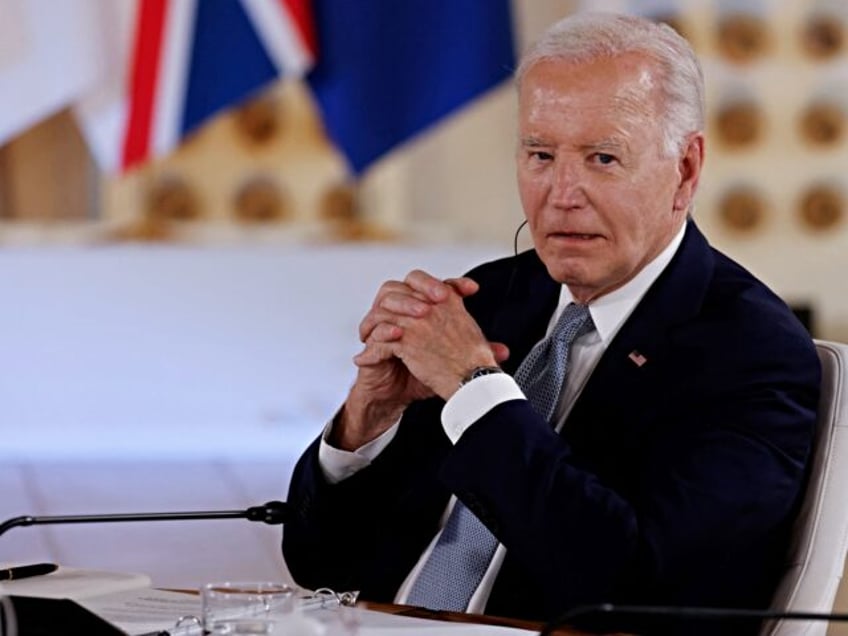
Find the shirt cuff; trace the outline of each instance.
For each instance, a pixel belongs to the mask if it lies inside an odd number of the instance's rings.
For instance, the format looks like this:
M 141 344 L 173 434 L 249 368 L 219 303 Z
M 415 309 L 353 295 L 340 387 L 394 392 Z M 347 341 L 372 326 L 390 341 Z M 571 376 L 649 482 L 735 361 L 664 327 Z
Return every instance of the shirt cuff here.
M 393 439 L 397 431 L 400 420 L 376 438 L 353 451 L 347 451 L 336 448 L 330 445 L 327 440 L 334 424 L 335 418 L 332 419 L 324 429 L 319 446 L 319 465 L 326 480 L 331 484 L 335 484 L 351 476 L 369 465 L 385 448 Z
M 449 439 L 455 444 L 461 436 L 471 425 L 496 406 L 504 402 L 516 399 L 527 399 L 513 378 L 507 373 L 496 373 L 477 378 L 460 387 L 446 403 L 441 414 L 442 425 Z

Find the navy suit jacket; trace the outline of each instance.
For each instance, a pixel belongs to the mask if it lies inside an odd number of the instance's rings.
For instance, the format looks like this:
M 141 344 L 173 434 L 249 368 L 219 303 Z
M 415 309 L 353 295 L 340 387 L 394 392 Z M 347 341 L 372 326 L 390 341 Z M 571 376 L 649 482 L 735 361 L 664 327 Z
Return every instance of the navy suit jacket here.
M 784 303 L 748 272 L 712 248 L 690 220 L 681 247 L 609 345 L 586 384 L 558 436 L 523 399 L 500 404 L 472 425 L 453 447 L 440 426 L 441 399 L 430 399 L 409 405 L 393 441 L 370 466 L 336 485 L 326 484 L 318 464 L 317 441 L 301 456 L 292 478 L 288 499 L 298 513 L 284 531 L 283 552 L 293 576 L 303 586 L 361 590 L 363 598 L 390 602 L 434 534 L 451 493 L 458 495 L 508 549 L 485 612 L 546 621 L 577 604 L 603 602 L 766 607 L 784 564 L 789 529 L 803 487 L 819 395 L 820 367 L 812 340 Z M 512 354 L 503 367 L 510 373 L 543 335 L 561 290 L 533 251 L 478 267 L 469 274 L 481 289 L 465 303 L 490 340 L 507 343 Z M 641 366 L 630 358 L 634 350 L 646 359 Z

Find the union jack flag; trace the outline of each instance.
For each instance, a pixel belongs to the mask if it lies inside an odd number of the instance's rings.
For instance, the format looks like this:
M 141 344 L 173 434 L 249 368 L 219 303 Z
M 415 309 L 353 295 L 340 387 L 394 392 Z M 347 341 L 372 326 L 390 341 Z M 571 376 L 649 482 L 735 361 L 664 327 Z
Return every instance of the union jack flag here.
M 0 142 L 66 104 L 73 104 L 91 150 L 104 171 L 119 172 L 172 151 L 185 136 L 220 110 L 236 104 L 281 75 L 306 77 L 329 137 L 343 154 L 353 175 L 362 173 L 378 159 L 510 76 L 515 64 L 511 0 L 61 0 L 0 0 Z
M 104 25 L 116 29 L 112 37 L 117 58 L 109 64 L 108 79 L 78 104 L 77 113 L 93 151 L 102 167 L 111 171 L 123 170 L 172 150 L 183 137 L 220 110 L 239 101 L 282 74 L 297 76 L 304 74 L 313 64 L 317 54 L 310 0 L 124 0 L 103 6 L 111 13 Z

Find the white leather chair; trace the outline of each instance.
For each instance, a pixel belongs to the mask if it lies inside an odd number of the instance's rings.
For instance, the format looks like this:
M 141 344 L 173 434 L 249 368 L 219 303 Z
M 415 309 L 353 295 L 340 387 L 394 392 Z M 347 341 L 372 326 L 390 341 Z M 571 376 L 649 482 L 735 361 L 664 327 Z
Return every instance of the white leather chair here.
M 848 344 L 816 340 L 816 346 L 822 365 L 822 387 L 817 430 L 814 445 L 810 478 L 800 513 L 795 523 L 787 568 L 772 604 L 772 609 L 783 611 L 831 612 L 842 573 L 848 542 Z M 760 636 L 823 636 L 829 627 L 826 622 L 779 620 L 765 623 Z

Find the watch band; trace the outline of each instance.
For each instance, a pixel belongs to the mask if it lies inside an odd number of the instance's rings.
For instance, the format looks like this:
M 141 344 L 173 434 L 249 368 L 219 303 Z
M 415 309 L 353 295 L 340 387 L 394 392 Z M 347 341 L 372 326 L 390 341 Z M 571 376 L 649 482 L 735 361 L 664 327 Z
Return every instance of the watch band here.
M 497 366 L 479 366 L 471 370 L 460 382 L 460 388 L 477 378 L 488 375 L 504 373 L 503 369 Z

